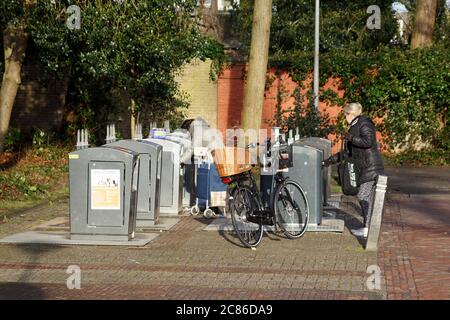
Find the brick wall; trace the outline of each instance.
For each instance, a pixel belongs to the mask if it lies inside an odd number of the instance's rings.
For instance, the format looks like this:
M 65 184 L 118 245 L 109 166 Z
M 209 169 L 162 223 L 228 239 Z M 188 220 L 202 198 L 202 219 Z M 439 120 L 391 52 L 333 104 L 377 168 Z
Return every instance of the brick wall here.
M 241 114 L 243 106 L 244 87 L 243 84 L 244 65 L 236 65 L 231 68 L 224 70 L 218 80 L 217 91 L 218 89 L 217 98 L 218 96 L 217 107 L 217 127 L 220 131 L 224 132 L 226 129 L 235 127 L 240 125 Z
M 231 128 L 240 124 L 240 119 L 243 106 L 244 86 L 244 75 L 245 65 L 235 65 L 230 68 L 225 70 L 218 79 L 218 95 L 217 109 L 218 118 L 216 127 L 224 133 L 226 129 Z M 268 74 L 268 78 L 273 80 L 269 88 L 265 93 L 265 97 L 262 114 L 261 128 L 270 128 L 269 121 L 274 119 L 277 102 L 277 95 L 279 90 L 286 91 L 283 98 L 282 109 L 287 110 L 293 107 L 294 101 L 292 95 L 297 85 L 292 79 L 288 73 L 282 72 L 277 75 L 273 68 Z M 319 102 L 319 110 L 327 112 L 332 119 L 336 117 L 342 109 L 340 107 L 330 105 L 324 102 Z M 336 79 L 331 79 L 325 84 L 324 89 L 331 89 L 337 92 L 342 99 L 344 93 L 343 90 L 339 90 L 339 81 Z M 337 152 L 340 146 L 339 142 L 333 134 L 327 137 L 334 142 L 333 152 Z M 309 77 L 305 82 L 306 88 L 312 84 L 312 77 Z M 302 89 L 302 95 L 306 94 L 307 89 Z M 305 99 L 304 104 L 308 103 Z
M 187 111 L 187 118 L 194 118 L 199 116 L 203 118 L 213 127 L 215 127 L 217 122 L 217 109 L 218 95 L 217 82 L 210 80 L 210 76 L 211 60 L 204 61 L 196 60 L 184 67 L 180 75 L 177 76 L 176 80 L 180 85 L 180 89 L 188 94 L 188 99 L 190 103 L 189 109 Z
M 209 76 L 211 61 L 194 61 L 192 64 L 186 65 L 177 79 L 180 84 L 181 89 L 189 95 L 190 106 L 187 112 L 187 118 L 202 116 L 212 127 L 217 127 L 223 134 L 227 128 L 239 127 L 240 123 L 244 93 L 244 79 L 245 64 L 238 64 L 224 70 L 216 82 L 210 80 Z M 64 109 L 66 89 L 64 81 L 60 81 L 53 79 L 46 79 L 43 75 L 43 68 L 32 59 L 26 59 L 22 72 L 22 82 L 15 101 L 11 119 L 11 126 L 21 128 L 22 132 L 29 132 L 33 126 L 48 131 L 61 127 L 64 114 Z M 277 102 L 277 94 L 279 90 L 286 90 L 281 107 L 285 110 L 293 106 L 294 98 L 291 96 L 297 86 L 288 73 L 282 72 L 276 75 L 275 70 L 270 70 L 267 76 L 273 80 L 265 95 L 261 124 L 261 128 L 270 128 L 269 121 L 274 119 Z M 124 138 L 129 137 L 129 113 L 124 113 L 118 116 L 117 126 Z M 319 111 L 326 111 L 333 120 L 342 109 L 337 106 L 333 106 L 321 101 L 319 105 Z M 333 89 L 342 99 L 344 92 L 339 87 L 339 79 L 329 79 L 323 89 Z M 328 137 L 334 143 L 333 152 L 337 152 L 340 147 L 340 143 L 333 134 Z M 306 87 L 311 86 L 312 80 L 311 75 L 305 82 Z M 378 131 L 377 138 L 380 142 L 382 137 Z M 302 95 L 306 94 L 306 89 L 302 89 Z M 382 119 L 375 119 L 375 121 L 382 121 Z

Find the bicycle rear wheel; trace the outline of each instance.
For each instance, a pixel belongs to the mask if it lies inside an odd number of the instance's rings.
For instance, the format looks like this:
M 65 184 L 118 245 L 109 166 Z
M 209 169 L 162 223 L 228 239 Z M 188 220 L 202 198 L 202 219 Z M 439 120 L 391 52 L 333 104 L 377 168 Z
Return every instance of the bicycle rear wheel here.
M 233 200 L 231 204 L 231 214 L 233 226 L 241 242 L 248 247 L 257 247 L 261 241 L 263 233 L 262 217 L 253 214 L 258 208 L 257 202 L 253 197 L 250 189 L 246 187 L 238 187 L 233 193 Z
M 299 238 L 306 232 L 309 220 L 309 208 L 306 196 L 300 185 L 294 181 L 288 180 L 277 186 L 274 198 L 274 212 L 276 224 L 285 234 L 288 238 Z

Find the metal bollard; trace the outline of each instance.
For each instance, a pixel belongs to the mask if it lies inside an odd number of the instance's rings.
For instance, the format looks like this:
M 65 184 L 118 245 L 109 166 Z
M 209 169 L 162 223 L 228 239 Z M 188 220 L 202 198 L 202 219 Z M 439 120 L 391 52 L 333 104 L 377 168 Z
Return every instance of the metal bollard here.
M 135 129 L 135 136 L 131 139 L 136 140 L 143 140 L 142 128 L 142 124 L 138 124 L 140 123 L 136 124 Z
M 289 130 L 289 134 L 288 143 L 290 146 L 294 141 L 293 134 L 293 130 L 291 130 L 293 129 Z
M 377 182 L 375 195 L 373 201 L 371 220 L 370 219 L 368 235 L 365 249 L 369 251 L 376 251 L 377 249 L 382 220 L 382 217 L 384 205 L 385 195 L 387 187 L 387 176 L 381 175 L 378 178 Z
M 106 141 L 107 145 L 108 143 L 112 143 L 116 141 L 115 126 L 114 124 L 109 124 L 111 125 L 107 125 L 107 130 Z
M 296 129 L 296 133 L 294 137 L 294 140 L 297 141 L 300 139 L 299 130 L 298 126 Z
M 170 121 L 168 120 L 167 119 L 164 123 L 164 129 L 167 129 L 167 132 L 170 132 Z
M 89 143 L 88 140 L 89 138 L 87 129 L 80 129 L 78 130 L 77 131 L 77 141 L 76 148 L 77 150 L 84 149 L 89 147 Z

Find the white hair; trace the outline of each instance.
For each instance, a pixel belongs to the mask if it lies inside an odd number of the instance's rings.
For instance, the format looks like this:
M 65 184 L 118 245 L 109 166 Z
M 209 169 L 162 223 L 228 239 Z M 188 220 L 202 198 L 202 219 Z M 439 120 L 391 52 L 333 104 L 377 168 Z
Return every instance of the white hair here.
M 352 115 L 359 116 L 362 112 L 362 105 L 359 103 L 349 103 L 343 108 L 344 112 L 354 114 Z

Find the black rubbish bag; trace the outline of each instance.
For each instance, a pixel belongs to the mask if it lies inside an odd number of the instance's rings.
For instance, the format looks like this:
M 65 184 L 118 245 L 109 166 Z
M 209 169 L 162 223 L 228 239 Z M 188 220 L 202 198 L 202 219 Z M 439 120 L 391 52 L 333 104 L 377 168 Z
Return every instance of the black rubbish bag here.
M 338 170 L 338 175 L 341 188 L 344 195 L 351 195 L 353 196 L 357 194 L 359 189 L 357 184 L 359 173 L 357 167 L 353 160 L 349 154 L 346 149 L 346 142 L 344 141 L 342 145 L 340 158 L 342 159 L 337 168 Z

